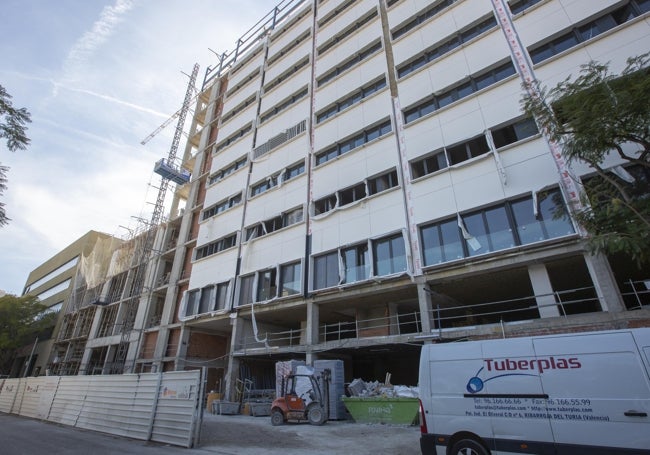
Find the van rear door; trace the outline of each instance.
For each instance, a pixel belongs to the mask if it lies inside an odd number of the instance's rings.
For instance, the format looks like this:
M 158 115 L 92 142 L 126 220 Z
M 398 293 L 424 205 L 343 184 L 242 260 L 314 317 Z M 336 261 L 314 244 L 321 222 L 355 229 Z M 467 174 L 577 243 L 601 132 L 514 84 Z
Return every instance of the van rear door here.
M 483 361 L 475 376 L 475 390 L 482 383 L 483 389 L 472 396 L 476 407 L 481 407 L 481 412 L 487 412 L 491 419 L 495 448 L 500 452 L 521 452 L 522 444 L 526 448 L 525 453 L 549 454 L 554 453 L 552 429 L 546 407 L 546 396 L 543 390 L 536 363 L 532 362 L 535 358 L 532 339 L 492 340 L 482 343 L 482 353 Z
M 596 449 L 591 453 L 600 453 L 596 447 L 608 447 L 606 453 L 614 453 L 611 448 L 649 449 L 650 442 L 650 385 L 646 371 L 630 331 L 620 331 L 556 337 L 533 338 L 533 344 L 537 358 L 547 360 L 543 365 L 544 372 L 540 374 L 543 390 L 549 395 L 548 410 L 551 415 L 551 425 L 557 444 L 557 454 L 572 454 L 586 446 Z

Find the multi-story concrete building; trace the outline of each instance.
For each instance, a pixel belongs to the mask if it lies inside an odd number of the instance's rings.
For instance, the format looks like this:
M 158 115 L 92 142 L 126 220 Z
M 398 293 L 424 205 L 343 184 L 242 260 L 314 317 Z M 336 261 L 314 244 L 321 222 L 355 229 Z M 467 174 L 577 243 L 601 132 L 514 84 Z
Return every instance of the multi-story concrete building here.
M 33 270 L 28 276 L 22 295 L 36 295 L 44 306 L 48 307 L 47 311 L 61 315 L 65 314 L 68 310 L 66 306 L 77 287 L 100 281 L 110 258 L 111 252 L 121 241 L 109 235 L 94 231 L 90 231 L 78 239 Z M 28 345 L 19 350 L 11 372 L 11 376 L 20 376 L 45 374 L 50 360 L 50 355 L 54 342 L 58 338 L 63 318 L 58 317 L 50 333 L 42 334 L 35 344 Z
M 649 1 L 486 0 L 442 1 L 388 0 L 284 0 L 237 42 L 237 48 L 207 72 L 189 143 L 193 178 L 180 231 L 186 268 L 192 271 L 177 313 L 182 321 L 177 368 L 189 367 L 200 353 L 213 370 L 214 384 L 248 378 L 260 389 L 273 380 L 273 362 L 290 358 L 340 358 L 346 361 L 346 377 L 381 378 L 390 371 L 394 381 L 415 384 L 419 336 L 454 338 L 617 327 L 649 322 L 647 310 L 627 311 L 642 302 L 625 300 L 630 282 L 639 294 L 647 277 L 622 261 L 589 254 L 567 207 L 577 202 L 577 184 L 566 176 L 588 177 L 592 170 L 577 163 L 571 169 L 520 106 L 524 82 L 533 79 L 548 87 L 579 71 L 580 66 L 594 58 L 620 71 L 628 57 L 647 52 Z M 607 166 L 622 164 L 613 156 Z
M 650 324 L 648 275 L 623 259 L 590 255 L 568 208 L 578 203 L 579 182 L 593 172 L 577 162 L 571 168 L 521 108 L 522 82 L 534 80 L 551 87 L 594 58 L 620 71 L 628 57 L 645 53 L 650 36 L 649 1 L 577 0 L 284 0 L 239 39 L 234 51 L 222 55 L 218 65 L 208 69 L 200 89 L 186 147 L 180 159 L 191 180 L 178 180 L 168 221 L 137 234 L 114 251 L 103 280 L 79 290 L 68 309 L 48 365 L 58 374 L 140 372 L 208 367 L 208 387 L 232 394 L 239 379 L 258 389 L 274 388 L 276 360 L 343 359 L 346 378 L 382 379 L 391 372 L 393 383 L 416 384 L 419 347 L 425 338 L 455 339 L 625 327 Z M 614 168 L 624 163 L 612 155 L 606 165 Z

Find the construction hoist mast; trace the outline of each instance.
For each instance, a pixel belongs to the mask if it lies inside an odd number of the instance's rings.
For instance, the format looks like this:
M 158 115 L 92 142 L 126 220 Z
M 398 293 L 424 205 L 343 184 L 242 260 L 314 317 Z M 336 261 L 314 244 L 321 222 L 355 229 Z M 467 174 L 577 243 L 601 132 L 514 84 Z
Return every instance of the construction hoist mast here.
M 189 180 L 189 175 L 177 171 L 174 165 L 184 127 L 186 116 L 192 102 L 199 65 L 195 64 L 189 81 L 182 107 L 178 112 L 178 121 L 174 136 L 167 159 L 156 162 L 155 171 L 161 175 L 161 182 L 151 219 L 143 235 L 142 245 L 134 258 L 135 274 L 130 294 L 131 298 L 126 303 L 126 310 L 122 319 L 121 338 L 115 356 L 112 372 L 118 374 L 123 373 L 131 335 L 139 302 L 143 294 L 153 288 L 153 284 L 146 289 L 144 283 L 149 261 L 150 261 L 157 229 L 162 219 L 166 194 L 170 179 L 180 184 Z M 155 279 L 153 273 L 151 279 Z

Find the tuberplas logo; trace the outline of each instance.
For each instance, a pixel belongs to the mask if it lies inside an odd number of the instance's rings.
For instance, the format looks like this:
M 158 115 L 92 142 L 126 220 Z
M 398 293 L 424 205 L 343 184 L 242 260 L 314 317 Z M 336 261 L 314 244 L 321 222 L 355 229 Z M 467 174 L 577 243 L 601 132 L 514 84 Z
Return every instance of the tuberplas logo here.
M 471 377 L 466 386 L 466 390 L 472 394 L 480 392 L 484 388 L 484 384 L 491 380 L 503 377 L 512 376 L 537 376 L 545 371 L 552 370 L 577 369 L 582 367 L 582 365 L 577 357 L 566 358 L 550 356 L 546 358 L 526 359 L 484 359 L 484 364 L 473 377 Z M 485 369 L 487 373 L 504 372 L 504 373 L 494 375 L 485 379 L 480 378 L 480 374 Z

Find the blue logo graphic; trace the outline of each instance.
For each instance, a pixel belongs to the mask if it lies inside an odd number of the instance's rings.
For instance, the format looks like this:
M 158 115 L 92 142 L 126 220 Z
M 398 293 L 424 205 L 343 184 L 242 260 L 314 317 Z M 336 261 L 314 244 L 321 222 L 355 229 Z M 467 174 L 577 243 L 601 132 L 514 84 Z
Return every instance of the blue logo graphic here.
M 493 376 L 482 380 L 479 376 L 484 367 L 481 367 L 476 374 L 476 375 L 470 378 L 466 386 L 467 393 L 474 394 L 479 392 L 484 389 L 484 384 L 489 381 L 495 379 L 508 376 L 538 376 L 533 374 L 517 373 L 510 373 Z

